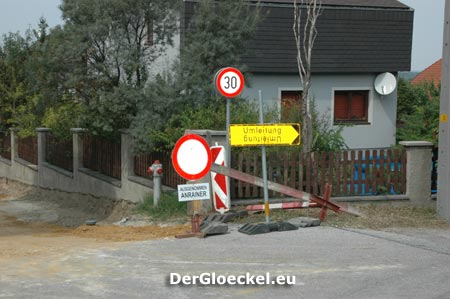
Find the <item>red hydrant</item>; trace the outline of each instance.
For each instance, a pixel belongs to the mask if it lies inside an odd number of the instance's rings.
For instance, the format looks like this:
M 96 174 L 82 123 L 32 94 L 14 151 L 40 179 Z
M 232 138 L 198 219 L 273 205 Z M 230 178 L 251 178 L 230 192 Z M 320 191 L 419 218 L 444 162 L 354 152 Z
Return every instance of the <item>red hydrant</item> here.
M 153 164 L 148 168 L 147 172 L 151 175 L 153 176 L 153 206 L 157 208 L 158 204 L 161 194 L 162 185 L 162 181 L 161 179 L 163 174 L 163 170 L 162 165 L 159 160 L 155 160 Z

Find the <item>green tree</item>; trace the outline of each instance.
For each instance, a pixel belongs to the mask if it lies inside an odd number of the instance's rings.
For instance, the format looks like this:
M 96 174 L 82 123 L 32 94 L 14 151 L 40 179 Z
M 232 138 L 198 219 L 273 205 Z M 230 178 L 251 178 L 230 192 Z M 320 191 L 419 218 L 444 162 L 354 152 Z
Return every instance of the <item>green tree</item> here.
M 171 75 L 161 76 L 158 85 L 153 88 L 153 98 L 145 97 L 145 102 L 139 103 L 138 116 L 133 120 L 132 131 L 140 150 L 150 150 L 155 147 L 170 147 L 183 133 L 185 129 L 225 129 L 225 100 L 216 93 L 213 81 L 214 75 L 223 66 L 234 66 L 245 72 L 246 68 L 240 60 L 247 53 L 245 45 L 255 34 L 256 26 L 261 17 L 259 5 L 255 5 L 243 0 L 215 1 L 210 0 L 202 0 L 196 6 L 194 15 L 191 19 L 181 45 L 180 56 Z M 232 102 L 241 101 L 237 99 Z
M 3 37 L 2 44 L 0 48 L 0 103 L 1 107 L 0 118 L 0 123 L 3 129 L 12 126 L 17 127 L 21 136 L 35 135 L 35 128 L 42 125 L 48 109 L 53 109 L 74 101 L 69 89 L 64 85 L 66 73 L 70 73 L 70 66 L 68 59 L 58 60 L 58 52 L 64 43 L 64 39 L 60 37 L 61 28 L 59 27 L 49 32 L 45 19 L 41 18 L 36 29 L 27 30 L 23 36 L 17 33 L 11 33 Z M 54 113 L 53 119 L 60 118 L 53 123 L 68 123 L 63 117 L 67 114 Z M 75 119 L 76 109 L 71 114 L 71 120 Z M 67 135 L 71 134 L 67 131 Z
M 164 53 L 165 46 L 172 43 L 172 37 L 176 28 L 176 0 L 64 0 L 61 6 L 62 14 L 65 24 L 65 28 L 73 37 L 70 44 L 75 47 L 88 66 L 88 73 L 104 80 L 111 85 L 117 86 L 121 83 L 139 87 L 146 83 L 149 70 L 152 66 L 152 62 Z
M 55 70 L 60 75 L 63 71 L 64 61 L 69 61 L 70 68 L 64 75 L 64 87 L 75 95 L 76 99 L 82 103 L 87 108 L 81 122 L 93 132 L 99 134 L 112 134 L 122 128 L 128 128 L 136 115 L 137 104 L 141 98 L 145 97 L 145 90 L 150 81 L 149 76 L 155 60 L 163 54 L 167 46 L 172 44 L 172 38 L 176 28 L 176 15 L 177 7 L 175 0 L 64 0 L 61 6 L 62 13 L 65 24 L 55 36 L 55 41 L 61 41 L 61 45 L 55 54 L 56 59 Z
M 197 5 L 194 16 L 191 21 L 187 30 L 185 42 L 181 48 L 179 80 L 180 88 L 184 91 L 183 99 L 191 105 L 197 106 L 211 103 L 218 100 L 213 82 L 214 75 L 221 67 L 230 66 L 239 68 L 242 72 L 246 72 L 246 66 L 241 62 L 241 58 L 248 53 L 246 45 L 252 38 L 256 31 L 256 27 L 261 18 L 261 11 L 259 5 L 250 5 L 248 1 L 238 0 L 219 1 L 203 0 Z
M 23 37 L 18 34 L 10 34 L 4 38 L 0 51 L 0 108 L 0 120 L 2 127 L 19 126 L 29 133 L 34 132 L 34 128 L 43 124 L 51 125 L 62 124 L 66 127 L 81 125 L 90 128 L 92 132 L 100 134 L 110 134 L 120 128 L 128 128 L 137 110 L 137 103 L 148 96 L 149 74 L 155 60 L 164 53 L 165 47 L 172 43 L 172 37 L 176 29 L 177 0 L 97 0 L 93 1 L 81 0 L 64 0 L 61 7 L 65 24 L 57 27 L 48 32 L 45 20 L 41 19 L 36 30 L 29 30 Z M 72 108 L 72 114 L 65 113 Z
M 39 103 L 39 91 L 32 89 L 32 82 L 30 79 L 30 73 L 29 64 L 30 58 L 35 54 L 33 45 L 36 41 L 35 36 L 30 29 L 23 37 L 18 33 L 11 33 L 4 35 L 0 49 L 0 105 L 1 109 L 0 114 L 0 125 L 3 130 L 11 126 L 22 128 L 24 132 L 30 133 L 30 127 L 37 124 L 35 115 L 36 109 Z
M 397 112 L 398 116 L 397 119 L 402 119 L 404 115 L 412 114 L 416 106 L 421 106 L 426 102 L 427 98 L 427 88 L 418 87 L 414 86 L 408 81 L 402 78 L 399 78 L 397 89 Z
M 152 150 L 159 147 L 165 147 L 170 141 L 173 137 L 173 132 L 176 131 L 176 126 L 173 126 L 172 118 L 180 112 L 179 107 L 179 93 L 174 80 L 170 75 L 163 77 L 158 75 L 156 80 L 148 85 L 144 93 L 137 103 L 138 111 L 131 124 L 131 133 L 134 138 L 136 151 L 145 152 Z
M 403 80 L 399 80 L 398 95 L 397 137 L 398 141 L 414 141 L 423 140 L 432 142 L 436 144 L 438 140 L 439 112 L 440 98 L 440 87 L 436 88 L 433 83 L 424 83 L 418 86 L 412 85 L 408 82 Z
M 5 131 L 9 127 L 9 123 L 15 110 L 15 105 L 17 101 L 21 96 L 24 92 L 19 92 L 19 95 L 17 94 L 19 87 L 16 80 L 13 68 L 9 65 L 5 59 L 5 54 L 3 50 L 4 49 L 0 49 L 0 131 Z

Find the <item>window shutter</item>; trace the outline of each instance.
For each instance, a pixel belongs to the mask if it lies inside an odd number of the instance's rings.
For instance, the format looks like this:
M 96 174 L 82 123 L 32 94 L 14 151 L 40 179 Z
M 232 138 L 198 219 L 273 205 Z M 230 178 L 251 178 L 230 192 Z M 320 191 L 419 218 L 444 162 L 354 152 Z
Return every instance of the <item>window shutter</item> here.
M 348 108 L 349 110 L 348 101 L 348 94 L 346 91 L 345 93 L 341 92 L 335 92 L 334 103 L 334 119 L 337 120 L 347 120 L 348 118 Z
M 350 119 L 365 120 L 367 119 L 366 99 L 366 95 L 363 93 L 358 92 L 354 92 L 352 95 L 351 106 Z
M 300 105 L 301 99 L 301 91 L 281 91 L 281 105 L 288 108 L 293 107 L 291 106 L 296 106 Z

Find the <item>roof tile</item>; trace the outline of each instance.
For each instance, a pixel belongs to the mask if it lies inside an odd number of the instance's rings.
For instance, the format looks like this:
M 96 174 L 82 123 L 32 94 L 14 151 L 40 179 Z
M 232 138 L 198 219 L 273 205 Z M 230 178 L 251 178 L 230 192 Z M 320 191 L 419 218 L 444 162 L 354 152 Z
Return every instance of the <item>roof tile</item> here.
M 438 87 L 441 82 L 442 70 L 442 59 L 440 59 L 434 63 L 416 76 L 412 81 L 411 79 L 411 84 L 416 85 L 418 85 L 424 82 L 433 82 L 436 87 Z

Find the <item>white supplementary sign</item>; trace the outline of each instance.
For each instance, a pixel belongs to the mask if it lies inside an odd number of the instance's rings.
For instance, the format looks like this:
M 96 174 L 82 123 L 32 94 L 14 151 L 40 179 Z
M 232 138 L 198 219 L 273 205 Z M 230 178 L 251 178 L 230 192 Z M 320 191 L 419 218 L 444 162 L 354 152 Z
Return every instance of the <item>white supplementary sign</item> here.
M 202 183 L 198 184 L 191 184 L 179 185 L 177 186 L 178 192 L 178 200 L 181 202 L 199 200 L 209 200 L 210 198 L 210 187 L 209 183 Z

